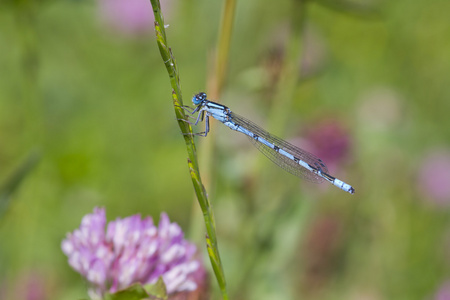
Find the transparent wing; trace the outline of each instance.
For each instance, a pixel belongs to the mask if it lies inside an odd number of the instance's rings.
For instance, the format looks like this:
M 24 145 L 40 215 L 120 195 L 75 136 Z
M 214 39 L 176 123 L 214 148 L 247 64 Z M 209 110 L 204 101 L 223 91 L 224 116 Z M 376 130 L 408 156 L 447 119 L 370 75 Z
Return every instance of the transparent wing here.
M 297 158 L 307 163 L 311 166 L 325 173 L 328 173 L 328 169 L 321 159 L 318 158 L 314 155 L 287 142 L 269 133 L 254 123 L 247 119 L 234 113 L 230 113 L 230 117 L 232 118 L 233 122 L 242 127 L 263 138 L 269 142 L 291 154 Z M 274 163 L 288 172 L 296 176 L 310 181 L 316 183 L 322 183 L 325 179 L 298 164 L 294 161 L 277 152 L 270 147 L 248 136 L 248 137 L 255 146 L 259 150 Z

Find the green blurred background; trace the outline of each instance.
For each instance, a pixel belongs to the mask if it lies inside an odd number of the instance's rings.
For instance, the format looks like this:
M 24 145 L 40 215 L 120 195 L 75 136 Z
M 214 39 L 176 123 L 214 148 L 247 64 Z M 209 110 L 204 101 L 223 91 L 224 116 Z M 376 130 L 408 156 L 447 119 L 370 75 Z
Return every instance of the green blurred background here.
M 303 2 L 302 63 L 298 68 L 300 76 L 284 114 L 282 129 L 272 125 L 277 135 L 290 140 L 322 134 L 320 124 L 333 124 L 331 132 L 339 132 L 336 148 L 343 139 L 342 153 L 329 163 L 332 174 L 356 187 L 353 197 L 331 186 L 308 184 L 272 165 L 242 137 L 222 126 L 214 126 L 209 139 L 214 140 L 213 164 L 200 166 L 205 172 L 208 192 L 217 220 L 218 241 L 232 299 L 450 299 L 450 119 L 450 0 L 345 1 L 324 0 Z M 143 18 L 142 24 L 124 28 L 128 22 L 107 10 L 108 2 L 56 0 L 40 1 L 6 1 L 0 3 L 0 299 L 78 299 L 86 296 L 86 283 L 69 266 L 59 246 L 66 233 L 77 228 L 83 215 L 91 212 L 95 206 L 105 206 L 109 220 L 138 213 L 158 218 L 162 210 L 180 225 L 205 253 L 203 221 L 192 188 L 186 162 L 186 150 L 172 109 L 170 84 L 155 41 L 151 20 L 130 14 L 133 21 Z M 293 1 L 238 1 L 227 82 L 221 102 L 266 128 L 271 128 L 271 114 L 280 106 L 274 95 L 280 95 L 280 69 L 292 34 L 288 28 L 297 21 L 292 16 Z M 185 105 L 193 94 L 206 89 L 222 8 L 222 2 L 163 0 L 168 39 L 178 63 Z M 325 132 L 324 147 L 334 150 Z M 143 10 L 151 13 L 150 3 L 143 0 Z M 216 282 L 211 274 L 211 288 L 216 291 Z

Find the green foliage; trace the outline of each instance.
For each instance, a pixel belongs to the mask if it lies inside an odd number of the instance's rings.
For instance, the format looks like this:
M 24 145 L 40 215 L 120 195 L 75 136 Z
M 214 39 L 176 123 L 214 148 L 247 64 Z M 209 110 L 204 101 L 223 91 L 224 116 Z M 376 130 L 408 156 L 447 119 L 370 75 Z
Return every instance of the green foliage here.
M 109 294 L 105 296 L 105 300 L 167 300 L 167 295 L 165 286 L 161 276 L 156 283 L 152 285 L 147 285 L 143 286 L 139 284 L 135 284 L 126 289 L 117 292 L 113 294 Z
M 6 211 L 9 205 L 14 192 L 18 189 L 23 180 L 27 177 L 36 165 L 40 159 L 41 154 L 36 151 L 31 152 L 26 160 L 5 180 L 4 184 L 0 186 L 0 219 Z
M 165 300 L 168 298 L 167 294 L 166 287 L 162 278 L 163 277 L 159 277 L 158 281 L 155 284 L 151 285 L 145 285 L 144 287 L 149 296 L 150 294 L 150 299 L 159 300 Z

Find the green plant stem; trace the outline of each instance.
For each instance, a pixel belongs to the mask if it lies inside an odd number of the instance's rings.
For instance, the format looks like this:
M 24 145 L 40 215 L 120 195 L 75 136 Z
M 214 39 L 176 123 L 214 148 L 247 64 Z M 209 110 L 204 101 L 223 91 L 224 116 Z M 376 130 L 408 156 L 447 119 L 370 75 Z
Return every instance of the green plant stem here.
M 181 131 L 184 137 L 188 154 L 188 165 L 195 192 L 203 214 L 207 234 L 206 239 L 208 254 L 217 280 L 222 293 L 223 299 L 227 300 L 228 296 L 225 277 L 219 253 L 215 225 L 214 215 L 203 184 L 201 180 L 195 146 L 193 138 L 191 126 L 186 121 L 186 116 L 182 106 L 183 105 L 180 81 L 177 65 L 171 50 L 168 46 L 165 30 L 163 17 L 161 11 L 159 0 L 150 0 L 155 18 L 155 27 L 157 42 L 160 52 L 162 58 L 167 70 L 172 88 L 172 95 L 175 113 Z
M 217 46 L 216 61 L 215 69 L 216 79 L 214 85 L 215 89 L 213 95 L 218 98 L 221 94 L 224 84 L 228 68 L 229 62 L 229 56 L 231 40 L 234 18 L 235 16 L 236 0 L 225 0 L 224 6 L 219 33 L 219 37 Z
M 224 86 L 229 62 L 230 45 L 234 18 L 235 16 L 236 0 L 225 0 L 219 31 L 219 37 L 217 42 L 214 71 L 211 77 L 212 79 L 208 85 L 208 95 L 210 99 L 214 99 L 216 101 L 221 98 L 222 91 Z M 201 158 L 202 165 L 209 166 L 215 165 L 212 163 L 215 141 L 214 135 L 211 135 L 211 137 L 203 142 L 201 146 L 202 157 Z M 207 184 L 211 182 L 213 170 L 209 168 L 205 170 L 204 178 Z M 210 126 L 214 127 L 214 121 Z
M 300 73 L 300 67 L 302 58 L 305 11 L 307 6 L 307 1 L 298 0 L 294 0 L 290 2 L 293 6 L 291 12 L 290 33 L 288 42 L 286 46 L 286 54 L 284 58 L 283 65 L 278 83 L 277 84 L 277 91 L 274 98 L 274 104 L 271 110 L 272 113 L 270 117 L 269 129 L 276 134 L 284 131 L 286 127 L 289 113 L 291 110 L 291 105 L 297 85 L 299 81 Z

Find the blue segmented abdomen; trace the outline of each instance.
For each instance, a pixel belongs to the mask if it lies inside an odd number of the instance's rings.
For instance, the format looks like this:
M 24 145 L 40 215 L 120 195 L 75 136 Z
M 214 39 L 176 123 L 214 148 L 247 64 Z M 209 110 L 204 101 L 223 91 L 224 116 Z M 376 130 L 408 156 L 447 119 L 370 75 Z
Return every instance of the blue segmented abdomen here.
M 232 129 L 243 133 L 250 139 L 257 149 L 276 164 L 288 172 L 294 175 L 312 182 L 319 183 L 323 182 L 325 179 L 316 173 L 319 171 L 324 173 L 328 173 L 328 169 L 321 159 L 318 158 L 312 154 L 293 145 L 269 133 L 249 120 L 234 113 L 229 113 L 230 121 L 223 123 Z

